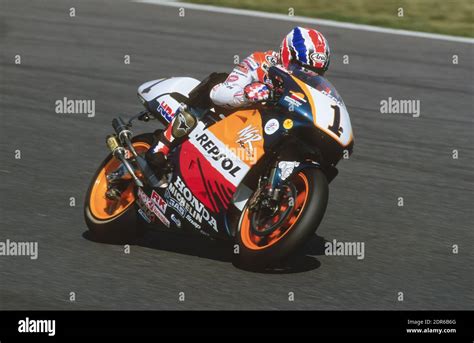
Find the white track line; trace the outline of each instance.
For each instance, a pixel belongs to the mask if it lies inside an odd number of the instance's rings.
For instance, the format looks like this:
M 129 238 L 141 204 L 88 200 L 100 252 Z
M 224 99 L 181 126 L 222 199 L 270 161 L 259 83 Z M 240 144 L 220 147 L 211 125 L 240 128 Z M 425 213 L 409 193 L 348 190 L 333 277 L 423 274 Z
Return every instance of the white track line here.
M 472 38 L 454 36 L 421 32 L 386 28 L 361 24 L 341 22 L 330 20 L 320 19 L 298 16 L 290 16 L 282 14 L 263 12 L 251 10 L 236 9 L 232 8 L 181 2 L 166 0 L 131 0 L 135 2 L 181 8 L 228 14 L 239 15 L 272 19 L 292 22 L 305 23 L 355 30 L 365 31 L 414 37 L 441 40 L 474 44 L 474 39 Z

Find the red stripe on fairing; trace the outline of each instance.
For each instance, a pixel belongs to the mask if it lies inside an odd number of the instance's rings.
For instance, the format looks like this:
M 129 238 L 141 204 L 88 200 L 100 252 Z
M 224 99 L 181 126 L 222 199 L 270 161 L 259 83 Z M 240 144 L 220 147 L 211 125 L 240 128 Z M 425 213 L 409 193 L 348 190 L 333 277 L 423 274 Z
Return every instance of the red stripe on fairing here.
M 227 208 L 230 202 L 220 196 L 217 189 L 213 188 L 212 184 L 214 181 L 226 189 L 230 193 L 231 197 L 237 188 L 233 185 L 220 174 L 206 159 L 188 140 L 181 145 L 179 161 L 180 170 L 182 178 L 189 189 L 198 200 L 209 210 L 215 213 L 220 212 L 215 200 L 218 198 L 224 208 Z M 201 168 L 200 171 L 199 164 Z
M 288 46 L 287 42 L 287 38 L 285 38 L 283 43 L 282 52 L 282 57 L 281 55 L 283 65 L 286 69 L 288 67 L 289 59 L 289 55 L 290 55 Z

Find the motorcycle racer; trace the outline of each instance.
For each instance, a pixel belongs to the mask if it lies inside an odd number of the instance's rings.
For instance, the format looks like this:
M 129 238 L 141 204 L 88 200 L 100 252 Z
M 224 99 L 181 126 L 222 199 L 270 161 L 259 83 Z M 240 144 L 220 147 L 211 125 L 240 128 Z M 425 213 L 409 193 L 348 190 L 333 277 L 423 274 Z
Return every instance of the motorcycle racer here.
M 213 104 L 217 106 L 230 109 L 247 107 L 259 102 L 263 102 L 271 98 L 274 89 L 268 76 L 270 66 L 280 65 L 286 68 L 294 64 L 322 75 L 327 71 L 330 61 L 330 50 L 326 39 L 318 30 L 296 27 L 286 35 L 281 44 L 279 52 L 272 51 L 260 52 L 254 52 L 234 68 L 225 81 L 214 86 L 210 92 L 209 96 Z M 178 112 L 166 129 L 162 132 L 157 144 L 150 148 L 146 154 L 147 161 L 157 170 L 164 166 L 169 151 L 180 144 L 194 128 L 197 123 L 195 116 L 188 111 L 184 110 Z
M 127 119 L 118 116 L 112 120 L 113 133 L 106 136 L 106 144 L 110 152 L 97 169 L 89 185 L 84 205 L 84 217 L 92 237 L 99 241 L 115 243 L 127 242 L 142 236 L 149 228 L 202 234 L 212 239 L 233 242 L 240 252 L 231 257 L 235 266 L 254 271 L 277 267 L 314 235 L 326 211 L 329 195 L 329 184 L 338 174 L 337 163 L 352 152 L 354 143 L 352 128 L 348 111 L 337 90 L 322 74 L 327 70 L 329 59 L 326 41 L 310 30 L 295 28 L 283 42 L 278 53 L 271 51 L 253 53 L 233 69 L 231 74 L 214 72 L 200 80 L 192 77 L 169 77 L 148 81 L 138 87 L 137 96 L 145 109 Z M 132 133 L 133 121 L 140 124 L 155 119 L 165 125 L 165 130 L 154 128 L 138 135 Z M 159 164 L 147 163 L 147 156 L 161 160 Z

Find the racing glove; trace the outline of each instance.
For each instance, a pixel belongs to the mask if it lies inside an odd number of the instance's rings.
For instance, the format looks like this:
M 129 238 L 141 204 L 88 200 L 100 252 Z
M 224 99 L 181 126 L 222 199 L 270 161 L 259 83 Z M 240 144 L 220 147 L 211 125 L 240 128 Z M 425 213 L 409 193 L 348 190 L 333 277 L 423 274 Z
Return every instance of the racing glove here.
M 270 98 L 272 92 L 271 88 L 267 85 L 263 83 L 257 82 L 253 82 L 255 83 L 248 84 L 244 89 L 245 96 L 252 102 L 259 102 L 267 100 Z

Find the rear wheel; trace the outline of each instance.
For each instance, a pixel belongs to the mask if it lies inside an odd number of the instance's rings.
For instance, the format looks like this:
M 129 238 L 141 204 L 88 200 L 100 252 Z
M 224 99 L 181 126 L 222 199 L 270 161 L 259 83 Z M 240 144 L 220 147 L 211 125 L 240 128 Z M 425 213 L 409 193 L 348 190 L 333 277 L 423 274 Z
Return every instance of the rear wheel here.
M 117 200 L 111 200 L 105 196 L 108 186 L 106 175 L 115 170 L 120 166 L 120 161 L 109 154 L 95 173 L 87 192 L 85 200 L 84 212 L 85 220 L 93 238 L 99 241 L 113 243 L 122 243 L 130 240 L 136 237 L 142 231 L 140 226 L 137 223 L 135 204 L 135 183 L 130 180 L 122 187 L 120 198 Z M 135 136 L 132 140 L 133 145 L 139 154 L 145 153 L 152 145 L 154 139 L 152 133 Z
M 244 208 L 240 220 L 236 241 L 239 246 L 239 254 L 236 254 L 235 264 L 246 269 L 259 269 L 276 265 L 294 252 L 314 234 L 322 219 L 326 209 L 328 198 L 328 185 L 326 177 L 321 170 L 313 168 L 307 168 L 293 175 L 282 189 L 283 193 L 277 209 L 271 213 L 261 213 L 262 210 L 250 210 L 248 205 Z

